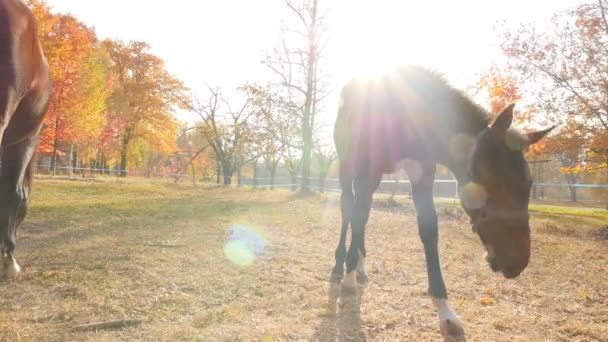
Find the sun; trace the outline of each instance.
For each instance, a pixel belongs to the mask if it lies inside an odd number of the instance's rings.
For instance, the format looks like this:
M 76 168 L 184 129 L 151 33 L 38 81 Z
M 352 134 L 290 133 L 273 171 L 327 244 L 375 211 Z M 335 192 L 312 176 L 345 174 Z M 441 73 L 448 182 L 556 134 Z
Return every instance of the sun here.
M 445 33 L 445 29 L 426 14 L 431 13 L 432 4 L 421 1 L 367 0 L 348 0 L 337 16 L 334 39 L 335 47 L 331 57 L 335 64 L 333 69 L 338 71 L 341 79 L 345 80 L 359 76 L 375 76 L 398 65 L 409 64 L 417 64 L 427 66 L 431 66 L 450 57 L 440 52 L 441 48 L 437 43 Z

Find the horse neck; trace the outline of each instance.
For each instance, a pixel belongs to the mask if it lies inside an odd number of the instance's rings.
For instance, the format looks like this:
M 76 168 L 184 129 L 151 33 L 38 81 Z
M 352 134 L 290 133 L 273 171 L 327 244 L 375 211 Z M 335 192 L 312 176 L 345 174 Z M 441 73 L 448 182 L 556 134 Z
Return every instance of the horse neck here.
M 477 138 L 488 126 L 488 113 L 482 108 L 463 96 L 457 99 L 456 109 L 440 114 L 448 120 L 450 134 L 445 134 L 443 146 L 447 149 L 441 153 L 444 156 L 442 161 L 452 172 L 461 184 L 464 184 L 470 180 L 469 169 L 471 150 Z

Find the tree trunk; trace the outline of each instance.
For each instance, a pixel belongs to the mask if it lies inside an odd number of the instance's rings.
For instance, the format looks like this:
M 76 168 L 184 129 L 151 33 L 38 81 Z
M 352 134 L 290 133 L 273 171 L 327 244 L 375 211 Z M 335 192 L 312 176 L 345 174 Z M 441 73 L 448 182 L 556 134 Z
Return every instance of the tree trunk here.
M 242 172 L 240 167 L 237 172 L 237 186 L 240 187 L 242 186 Z
M 55 121 L 55 131 L 53 143 L 53 152 L 51 161 L 50 170 L 51 171 L 53 176 L 57 175 L 56 174 L 57 164 L 58 140 L 58 133 L 57 133 L 59 125 L 59 120 L 58 117 Z
M 119 173 L 120 177 L 126 177 L 127 175 L 127 169 L 126 171 L 127 165 L 127 148 L 125 144 L 121 150 L 121 155 L 120 168 Z
M 258 169 L 257 171 L 258 165 L 258 161 L 256 158 L 253 162 L 253 175 L 252 186 L 254 189 L 257 188 L 258 180 Z
M 322 172 L 319 175 L 319 189 L 320 193 L 324 193 L 325 191 L 325 186 L 327 174 L 328 173 Z
M 568 174 L 564 174 L 566 181 L 567 182 L 570 194 L 570 201 L 573 202 L 577 202 L 576 189 L 573 185 L 577 182 L 575 176 L 571 173 L 566 173 Z M 562 167 L 572 167 L 573 163 L 564 156 L 560 154 L 560 162 Z
M 297 189 L 297 172 L 296 174 L 295 172 L 290 174 L 291 176 L 291 191 L 296 191 Z
M 71 142 L 70 147 L 68 169 L 68 177 L 72 177 L 74 172 L 74 144 L 72 143 Z
M 570 201 L 573 202 L 577 202 L 577 189 L 574 185 L 576 184 L 576 180 L 574 175 L 570 174 L 567 175 L 570 193 Z
M 221 177 L 222 169 L 221 165 L 219 161 L 217 161 L 217 169 L 216 182 L 218 185 L 221 184 Z
M 317 0 L 313 0 L 311 15 L 311 22 L 308 34 L 308 52 L 306 90 L 306 94 L 303 119 L 302 132 L 303 141 L 302 170 L 302 183 L 301 192 L 309 192 L 312 150 L 312 133 L 313 129 L 312 124 L 313 112 L 312 114 L 313 102 L 313 97 L 316 85 L 315 82 L 315 71 L 317 63 L 316 32 L 317 34 Z
M 109 167 L 108 165 L 107 156 L 105 155 L 103 155 L 102 171 L 100 172 L 103 174 L 109 174 L 108 167 Z
M 127 130 L 123 139 L 123 142 L 121 150 L 121 155 L 120 168 L 119 173 L 120 177 L 126 177 L 127 175 L 127 168 L 128 164 L 127 163 L 128 149 L 130 142 L 130 132 Z
M 76 148 L 74 153 L 75 157 L 75 172 L 80 175 L 84 177 L 83 173 L 82 166 L 83 165 L 79 151 L 79 148 Z
M 231 165 L 227 163 L 222 163 L 222 167 L 224 179 L 224 185 L 231 185 L 232 183 L 232 176 L 234 172 Z
M 276 189 L 275 188 L 274 184 L 275 185 L 276 167 L 277 169 L 276 165 L 272 167 L 270 171 L 270 189 L 272 190 Z M 292 184 L 294 184 L 293 182 Z
M 196 186 L 196 174 L 195 169 L 194 162 L 189 163 L 191 164 L 192 172 L 192 177 L 193 187 Z

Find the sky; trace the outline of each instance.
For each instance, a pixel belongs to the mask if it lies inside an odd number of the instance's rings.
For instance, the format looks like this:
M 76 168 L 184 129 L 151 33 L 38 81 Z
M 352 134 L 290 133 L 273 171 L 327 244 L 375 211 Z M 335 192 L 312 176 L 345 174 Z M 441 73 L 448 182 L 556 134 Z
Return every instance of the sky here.
M 327 68 L 333 75 L 333 88 L 339 89 L 346 80 L 357 74 L 378 71 L 396 64 L 413 63 L 425 65 L 441 72 L 456 86 L 463 87 L 471 82 L 500 54 L 494 28 L 496 21 L 504 20 L 511 25 L 521 22 L 544 23 L 553 13 L 579 4 L 582 0 L 556 0 L 542 1 L 520 0 L 501 1 L 473 0 L 446 1 L 372 0 L 317 0 L 327 11 L 330 42 L 327 52 Z M 174 0 L 168 1 L 146 0 L 46 0 L 55 12 L 70 13 L 86 24 L 93 27 L 100 38 L 147 41 L 152 47 L 152 52 L 165 60 L 168 71 L 179 78 L 199 96 L 205 96 L 206 84 L 221 87 L 229 91 L 246 82 L 261 81 L 270 78 L 269 71 L 260 63 L 280 41 L 281 22 L 291 23 L 283 0 Z M 337 96 L 331 96 L 326 105 L 326 121 L 331 123 L 337 103 Z M 191 121 L 196 119 L 196 115 L 182 112 L 178 116 L 179 120 Z

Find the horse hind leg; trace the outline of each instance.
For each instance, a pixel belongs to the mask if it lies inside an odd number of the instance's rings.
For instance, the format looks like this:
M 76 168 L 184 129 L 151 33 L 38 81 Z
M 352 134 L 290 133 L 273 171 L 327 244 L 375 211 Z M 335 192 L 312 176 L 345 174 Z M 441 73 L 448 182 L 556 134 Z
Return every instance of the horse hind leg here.
M 21 270 L 14 256 L 16 244 L 17 231 L 20 224 L 26 216 L 29 206 L 29 198 L 31 186 L 31 180 L 33 168 L 33 157 L 36 145 L 36 137 L 30 137 L 14 145 L 4 147 L 2 155 L 2 166 L 0 170 L 0 190 L 2 195 L 0 198 L 0 237 L 3 246 L 2 261 L 2 276 L 7 279 L 15 278 Z
M 373 194 L 379 185 L 382 178 L 382 172 L 365 172 L 356 177 L 354 183 L 354 194 L 355 192 L 354 209 L 351 225 L 352 229 L 352 235 L 351 244 L 347 254 L 346 263 L 347 269 L 342 288 L 348 291 L 356 292 L 358 280 L 367 281 L 367 273 L 365 270 L 364 261 L 366 256 L 365 241 L 365 227 L 368 221 Z
M 348 169 L 348 164 L 342 162 L 340 165 L 339 177 L 342 190 L 340 199 L 342 223 L 339 242 L 335 252 L 335 264 L 332 271 L 330 279 L 329 297 L 330 303 L 334 302 L 340 296 L 340 288 L 344 275 L 344 267 L 346 259 L 347 250 L 346 249 L 346 238 L 353 212 L 354 202 L 352 170 Z

